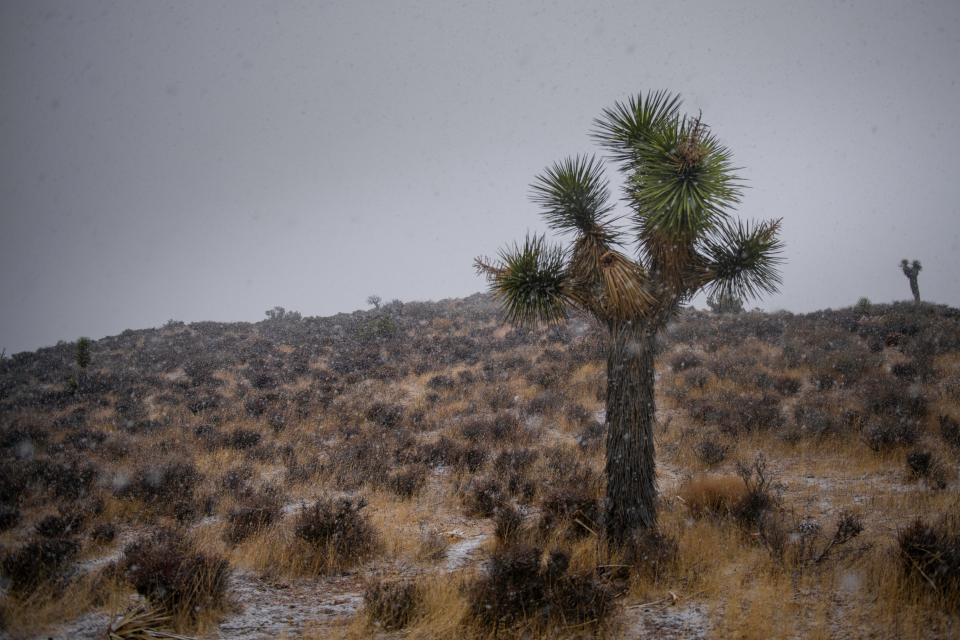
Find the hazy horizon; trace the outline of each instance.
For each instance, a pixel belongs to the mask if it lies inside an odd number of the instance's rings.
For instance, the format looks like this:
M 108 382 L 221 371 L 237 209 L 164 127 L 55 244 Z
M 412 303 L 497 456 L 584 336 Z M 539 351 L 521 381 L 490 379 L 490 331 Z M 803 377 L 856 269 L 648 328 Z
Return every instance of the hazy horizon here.
M 76 5 L 60 1 L 0 3 L 0 207 L 0 294 L 5 302 L 0 344 L 10 354 L 87 336 L 95 338 L 176 321 L 258 321 L 273 305 L 320 317 L 364 308 L 368 294 L 407 301 L 464 297 L 486 289 L 471 261 L 544 226 L 528 196 L 533 176 L 566 155 L 600 152 L 588 134 L 600 110 L 638 91 L 666 89 L 682 95 L 686 112 L 698 113 L 730 148 L 748 186 L 738 215 L 755 219 L 782 217 L 785 260 L 781 293 L 745 306 L 802 312 L 853 305 L 862 295 L 877 303 L 910 299 L 909 284 L 897 265 L 902 258 L 921 260 L 920 291 L 924 300 L 960 307 L 960 185 L 958 169 L 960 82 L 960 2 L 671 3 L 406 3 L 123 3 L 95 0 Z

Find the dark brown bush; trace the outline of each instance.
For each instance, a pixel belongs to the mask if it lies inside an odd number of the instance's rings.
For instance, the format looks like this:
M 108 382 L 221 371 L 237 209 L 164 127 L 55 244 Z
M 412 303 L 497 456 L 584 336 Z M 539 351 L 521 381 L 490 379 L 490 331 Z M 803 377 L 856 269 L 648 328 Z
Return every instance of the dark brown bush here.
M 183 507 L 193 501 L 195 488 L 199 485 L 202 476 L 192 463 L 175 461 L 154 466 L 143 467 L 137 470 L 130 482 L 118 489 L 115 494 L 121 498 L 139 498 L 148 504 L 157 506 L 162 510 L 168 511 Z
M 17 594 L 26 594 L 60 574 L 62 570 L 77 554 L 80 546 L 75 541 L 62 538 L 42 538 L 31 541 L 5 557 L 2 564 L 3 574 L 10 582 L 10 590 Z
M 548 533 L 563 527 L 568 537 L 572 539 L 580 539 L 596 533 L 600 530 L 602 508 L 600 503 L 595 496 L 582 490 L 571 489 L 566 491 L 555 490 L 545 497 L 541 506 L 540 528 L 543 533 Z
M 660 578 L 676 563 L 678 551 L 678 543 L 674 538 L 658 530 L 637 533 L 625 548 L 625 561 L 640 573 L 654 579 Z
M 818 438 L 839 434 L 842 430 L 842 421 L 834 413 L 834 408 L 832 402 L 819 393 L 802 395 L 794 406 L 794 416 L 797 438 L 809 437 Z
M 403 406 L 396 404 L 381 402 L 374 402 L 368 409 L 365 414 L 367 419 L 376 424 L 384 428 L 392 428 L 400 424 L 404 418 L 405 412 Z
M 760 528 L 767 513 L 780 509 L 781 497 L 781 486 L 775 479 L 764 457 L 760 454 L 750 463 L 737 462 L 737 473 L 743 481 L 746 488 L 746 493 L 740 501 L 734 506 L 733 515 L 742 526 L 748 529 L 755 529 Z
M 693 447 L 694 453 L 701 462 L 709 467 L 715 466 L 725 460 L 729 451 L 729 445 L 723 442 L 715 436 L 708 435 L 700 439 Z
M 406 467 L 392 471 L 387 478 L 386 485 L 391 491 L 402 498 L 407 499 L 411 498 L 421 491 L 425 484 L 428 473 L 427 467 L 420 465 L 411 465 Z
M 198 552 L 192 546 L 180 533 L 167 529 L 162 529 L 125 547 L 122 563 L 127 579 L 137 592 L 154 605 L 175 616 L 193 620 L 201 612 L 223 610 L 227 604 L 229 579 L 231 574 L 229 563 L 223 558 Z
M 930 524 L 918 518 L 909 526 L 898 533 L 899 556 L 903 572 L 922 590 L 933 590 L 947 608 L 954 611 L 960 609 L 960 524 L 956 515 L 951 515 L 934 524 Z
M 81 531 L 85 522 L 83 514 L 75 512 L 62 512 L 59 514 L 46 516 L 35 524 L 34 529 L 38 535 L 48 538 L 66 538 L 75 535 Z
M 252 449 L 258 445 L 262 439 L 262 434 L 255 430 L 239 428 L 233 431 L 227 436 L 225 441 L 227 445 L 235 449 L 242 450 Z
M 90 532 L 90 539 L 97 544 L 106 544 L 114 541 L 117 534 L 117 526 L 111 522 L 101 523 L 93 527 Z
M 673 355 L 669 360 L 670 367 L 673 372 L 680 372 L 699 367 L 703 364 L 702 358 L 694 352 L 690 351 L 683 351 Z
M 348 563 L 356 561 L 369 554 L 376 545 L 376 537 L 373 528 L 362 511 L 367 505 L 365 498 L 321 498 L 311 506 L 302 508 L 296 519 L 294 530 L 296 536 L 305 541 L 324 554 L 331 554 L 326 560 L 338 563 Z
M 933 457 L 931 452 L 922 450 L 914 450 L 907 453 L 906 460 L 907 466 L 911 477 L 916 478 L 922 478 L 928 476 L 933 466 L 934 462 Z
M 281 511 L 279 501 L 276 496 L 270 493 L 259 493 L 248 498 L 240 505 L 231 509 L 227 517 L 228 526 L 224 534 L 225 539 L 232 544 L 236 544 L 257 533 L 267 528 L 280 519 Z
M 494 514 L 495 535 L 499 543 L 503 545 L 515 543 L 523 527 L 523 515 L 517 507 L 511 504 L 507 503 L 498 508 Z
M 506 630 L 511 628 L 544 629 L 554 625 L 602 624 L 613 610 L 615 595 L 609 584 L 592 573 L 578 574 L 569 572 L 569 557 L 563 551 L 556 551 L 545 556 L 540 548 L 517 545 L 504 548 L 494 553 L 490 560 L 488 573 L 480 577 L 469 589 L 470 611 L 475 620 L 486 627 L 495 630 Z
M 410 623 L 414 616 L 420 603 L 422 595 L 416 583 L 408 580 L 390 581 L 383 580 L 372 584 L 367 588 L 364 594 L 365 610 L 372 623 L 388 632 L 402 629 Z
M 867 424 L 863 434 L 865 443 L 874 451 L 878 452 L 890 449 L 897 446 L 912 444 L 917 439 L 917 425 L 914 421 L 885 416 L 878 418 L 874 418 Z
M 492 517 L 497 509 L 506 504 L 508 496 L 508 492 L 501 482 L 492 477 L 478 476 L 470 479 L 461 491 L 461 501 L 467 515 L 474 517 Z
M 953 448 L 960 450 L 960 422 L 948 415 L 939 415 L 939 425 L 941 437 Z
M 597 420 L 592 420 L 585 425 L 576 438 L 577 443 L 580 448 L 586 451 L 591 452 L 598 451 L 605 442 L 607 431 L 606 424 Z
M 11 504 L 0 504 L 0 531 L 5 531 L 14 527 L 20 522 L 21 515 L 19 508 L 15 505 Z
M 497 442 L 507 439 L 515 440 L 518 436 L 521 428 L 520 421 L 510 413 L 502 412 L 492 417 L 474 419 L 464 424 L 461 428 L 462 435 L 469 441 L 473 443 L 488 443 Z

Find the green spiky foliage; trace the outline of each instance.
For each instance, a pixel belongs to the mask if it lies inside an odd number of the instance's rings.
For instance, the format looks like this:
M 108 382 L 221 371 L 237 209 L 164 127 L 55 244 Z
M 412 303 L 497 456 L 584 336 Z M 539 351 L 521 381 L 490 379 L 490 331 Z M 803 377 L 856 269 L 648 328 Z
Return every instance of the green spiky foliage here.
M 564 247 L 550 244 L 544 236 L 531 236 L 500 251 L 497 260 L 478 258 L 475 264 L 501 302 L 508 320 L 513 323 L 554 322 L 564 319 L 571 308 L 591 313 L 609 332 L 607 415 L 607 535 L 615 543 L 656 525 L 652 424 L 654 337 L 672 315 L 701 290 L 716 299 L 744 299 L 777 291 L 781 282 L 778 267 L 781 261 L 780 220 L 748 222 L 733 218 L 731 209 L 739 203 L 742 187 L 729 151 L 700 118 L 681 115 L 679 97 L 664 91 L 636 95 L 605 110 L 594 123 L 593 137 L 624 175 L 624 200 L 630 212 L 621 218 L 615 216 L 602 161 L 594 156 L 572 156 L 547 168 L 532 184 L 532 200 L 537 203 L 548 226 L 569 241 Z
M 89 365 L 91 361 L 90 349 L 91 345 L 91 340 L 86 337 L 80 337 L 77 342 L 75 357 L 76 364 L 82 369 L 86 369 Z

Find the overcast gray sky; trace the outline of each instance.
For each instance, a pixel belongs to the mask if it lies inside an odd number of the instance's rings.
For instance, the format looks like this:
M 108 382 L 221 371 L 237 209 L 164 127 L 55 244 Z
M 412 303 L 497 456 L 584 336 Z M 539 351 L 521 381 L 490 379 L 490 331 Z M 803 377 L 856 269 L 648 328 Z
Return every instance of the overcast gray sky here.
M 568 154 L 596 151 L 587 133 L 602 108 L 637 91 L 665 88 L 682 94 L 687 111 L 698 111 L 732 150 L 750 185 L 739 213 L 746 218 L 783 217 L 787 259 L 782 292 L 759 305 L 801 311 L 850 305 L 863 295 L 877 302 L 909 298 L 908 283 L 897 267 L 901 257 L 922 260 L 921 293 L 927 299 L 960 307 L 960 2 L 520 2 L 373 2 L 107 1 L 59 2 L 3 0 L 0 4 L 0 345 L 9 353 L 88 335 L 94 338 L 174 320 L 257 320 L 274 304 L 320 316 L 363 307 L 366 295 L 423 300 L 466 295 L 485 288 L 471 268 L 472 259 L 542 226 L 527 189 L 536 172 Z

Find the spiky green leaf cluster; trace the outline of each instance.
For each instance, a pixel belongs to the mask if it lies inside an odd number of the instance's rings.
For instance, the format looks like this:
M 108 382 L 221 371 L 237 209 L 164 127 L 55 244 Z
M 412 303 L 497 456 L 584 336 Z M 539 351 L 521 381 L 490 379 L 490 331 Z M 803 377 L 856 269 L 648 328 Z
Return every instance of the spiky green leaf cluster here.
M 697 120 L 675 120 L 653 130 L 643 143 L 637 144 L 634 151 L 637 168 L 632 175 L 627 190 L 634 210 L 638 228 L 651 232 L 657 236 L 691 240 L 703 234 L 726 218 L 728 208 L 739 202 L 740 186 L 731 163 L 731 153 Z
M 780 224 L 779 220 L 754 223 L 739 221 L 720 224 L 703 243 L 702 254 L 706 259 L 708 287 L 710 295 L 715 297 L 734 296 L 738 298 L 757 297 L 763 293 L 776 293 L 781 283 L 778 267 L 782 262 L 781 253 L 783 246 L 777 235 Z
M 613 208 L 609 201 L 608 184 L 604 176 L 601 162 L 593 156 L 576 156 L 554 164 L 537 177 L 531 187 L 531 199 L 542 207 L 542 215 L 550 226 L 559 231 L 574 231 L 592 236 L 603 241 L 613 241 L 614 235 L 606 218 Z
M 611 158 L 620 163 L 626 168 L 636 163 L 635 152 L 637 146 L 644 144 L 650 133 L 662 127 L 664 123 L 676 119 L 681 103 L 680 97 L 662 90 L 629 97 L 626 102 L 618 102 L 611 108 L 605 108 L 600 117 L 594 120 L 593 138 L 611 154 Z
M 486 273 L 490 280 L 491 290 L 501 301 L 508 321 L 515 324 L 527 324 L 535 322 L 557 322 L 566 316 L 566 301 L 564 291 L 566 277 L 565 258 L 562 250 L 557 246 L 548 245 L 544 237 L 527 235 L 522 245 L 515 244 L 500 251 L 498 262 L 492 266 L 478 259 L 476 263 L 479 271 Z

